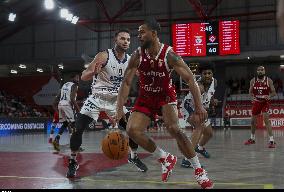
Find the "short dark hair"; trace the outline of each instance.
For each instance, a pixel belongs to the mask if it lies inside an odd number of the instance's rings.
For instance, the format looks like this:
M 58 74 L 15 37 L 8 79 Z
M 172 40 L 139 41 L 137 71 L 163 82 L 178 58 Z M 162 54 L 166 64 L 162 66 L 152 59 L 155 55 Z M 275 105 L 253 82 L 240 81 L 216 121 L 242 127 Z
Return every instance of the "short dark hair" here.
M 129 34 L 130 34 L 130 30 L 126 28 L 125 29 L 121 29 L 116 31 L 115 33 L 115 37 L 117 37 L 119 33 L 124 32 L 128 33 Z
M 146 24 L 149 29 L 159 32 L 161 31 L 161 27 L 158 21 L 153 17 L 149 17 L 144 20 L 144 24 Z
M 199 68 L 198 68 L 200 73 L 201 73 L 205 70 L 212 70 L 213 73 L 215 70 L 214 63 L 210 62 L 206 62 L 204 63 L 200 63 Z

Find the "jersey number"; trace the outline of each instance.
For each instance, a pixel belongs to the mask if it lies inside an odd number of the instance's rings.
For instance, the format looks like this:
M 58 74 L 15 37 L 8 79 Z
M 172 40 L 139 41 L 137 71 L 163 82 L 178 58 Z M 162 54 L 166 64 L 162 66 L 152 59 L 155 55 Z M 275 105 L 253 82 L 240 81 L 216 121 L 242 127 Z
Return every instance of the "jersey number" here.
M 61 100 L 67 100 L 66 92 L 65 94 L 64 92 L 60 99 Z
M 258 94 L 262 95 L 260 94 L 262 94 L 262 90 L 258 90 Z
M 121 68 L 120 67 L 119 71 L 118 71 L 120 76 L 122 76 L 122 72 L 123 73 Z

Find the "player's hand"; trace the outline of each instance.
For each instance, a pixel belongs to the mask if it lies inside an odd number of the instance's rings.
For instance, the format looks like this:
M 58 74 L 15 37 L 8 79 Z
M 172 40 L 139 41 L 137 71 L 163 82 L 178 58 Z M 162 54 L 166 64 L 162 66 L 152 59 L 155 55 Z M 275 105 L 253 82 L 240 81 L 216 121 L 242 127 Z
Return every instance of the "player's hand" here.
M 117 106 L 115 117 L 114 115 L 114 119 L 115 123 L 118 123 L 119 122 L 122 117 L 123 119 L 123 115 L 126 120 L 125 115 L 123 111 L 123 108 L 121 107 L 122 108 L 118 107 Z
M 98 74 L 101 70 L 102 66 L 105 62 L 98 62 L 97 64 L 96 62 L 93 72 L 94 74 Z
M 199 121 L 201 122 L 199 123 L 203 123 L 208 117 L 207 111 L 203 108 L 203 106 L 196 108 L 194 114 L 195 115 L 197 116 Z

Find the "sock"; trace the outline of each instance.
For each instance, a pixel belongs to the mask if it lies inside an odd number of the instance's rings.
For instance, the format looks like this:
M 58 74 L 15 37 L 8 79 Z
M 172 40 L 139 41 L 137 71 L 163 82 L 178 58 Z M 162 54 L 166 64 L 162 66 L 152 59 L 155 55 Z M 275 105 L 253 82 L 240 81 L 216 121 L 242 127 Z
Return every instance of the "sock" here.
M 131 159 L 134 159 L 137 154 L 137 151 L 130 148 L 130 153 Z
M 270 136 L 269 139 L 269 141 L 274 141 L 274 140 L 273 136 Z
M 198 158 L 197 155 L 196 156 L 190 159 L 188 159 L 193 167 L 194 169 L 199 168 L 201 168 L 201 166 Z
M 200 150 L 204 150 L 204 147 L 199 145 L 198 143 L 198 149 Z
M 53 138 L 54 134 L 50 134 L 50 138 Z
M 251 139 L 254 140 L 255 140 L 255 134 L 251 134 Z
M 72 159 L 76 161 L 76 157 L 78 155 L 75 153 L 71 153 L 70 159 Z
M 166 152 L 157 146 L 155 151 L 152 153 L 160 159 L 161 158 L 166 158 L 167 154 L 167 152 Z

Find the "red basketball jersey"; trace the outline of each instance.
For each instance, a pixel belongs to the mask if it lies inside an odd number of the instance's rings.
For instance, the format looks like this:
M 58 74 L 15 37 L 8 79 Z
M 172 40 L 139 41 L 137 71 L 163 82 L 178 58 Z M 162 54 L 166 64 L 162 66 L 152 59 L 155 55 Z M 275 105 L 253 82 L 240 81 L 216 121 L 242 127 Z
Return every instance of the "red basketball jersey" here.
M 253 85 L 253 94 L 256 99 L 261 101 L 265 100 L 265 96 L 269 96 L 270 90 L 269 84 L 268 82 L 268 78 L 265 76 L 263 80 L 258 80 L 260 79 L 255 78 L 255 81 Z
M 159 52 L 156 58 L 151 58 L 148 54 L 145 49 L 140 48 L 140 65 L 138 66 L 139 78 L 139 95 L 142 96 L 155 96 L 159 97 L 164 96 L 169 96 L 176 95 L 175 88 L 173 84 L 172 85 L 171 75 L 171 71 L 168 66 L 166 57 L 168 52 L 171 48 L 170 46 L 163 44 L 162 44 Z

